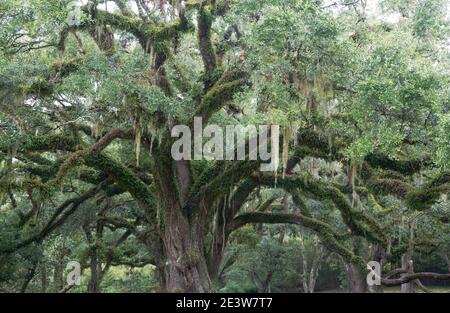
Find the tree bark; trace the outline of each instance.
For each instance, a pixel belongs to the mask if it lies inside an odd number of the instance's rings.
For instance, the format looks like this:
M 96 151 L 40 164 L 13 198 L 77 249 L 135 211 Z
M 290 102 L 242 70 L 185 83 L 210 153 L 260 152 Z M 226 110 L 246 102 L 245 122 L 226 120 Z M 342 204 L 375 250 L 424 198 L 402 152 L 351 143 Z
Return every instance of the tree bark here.
M 201 232 L 201 225 L 197 222 L 190 224 L 185 216 L 177 210 L 170 210 L 166 220 L 166 225 L 164 243 L 165 254 L 168 261 L 165 280 L 167 284 L 167 290 L 170 292 L 208 292 L 212 289 L 203 249 L 203 240 Z
M 226 199 L 223 202 L 219 204 L 219 208 L 215 217 L 215 220 L 213 232 L 213 240 L 210 255 L 208 262 L 208 268 L 211 280 L 214 281 L 218 281 L 219 276 L 220 268 L 224 254 L 224 250 L 228 239 L 228 232 L 226 220 Z
M 231 230 L 230 226 L 232 225 L 234 216 L 240 209 L 245 202 L 247 198 L 256 187 L 256 184 L 250 180 L 241 184 L 233 195 L 225 195 L 219 203 L 217 212 L 215 215 L 213 222 L 213 237 L 211 251 L 208 260 L 208 268 L 211 280 L 217 283 L 220 279 L 220 273 L 223 272 L 223 267 L 221 271 L 222 262 L 225 250 Z M 263 228 L 262 224 L 257 224 L 256 228 L 259 236 L 262 237 L 263 233 Z M 228 201 L 228 197 L 231 197 L 231 201 Z
M 64 285 L 63 271 L 63 267 L 62 263 L 58 263 L 59 264 L 55 264 L 54 273 L 54 278 L 55 290 L 58 291 L 62 289 L 63 289 Z M 62 262 L 62 260 L 60 261 Z
M 99 220 L 96 224 L 95 233 L 95 238 L 93 238 L 89 225 L 85 225 L 84 229 L 87 240 L 90 246 L 91 246 L 90 251 L 90 275 L 91 273 L 90 279 L 88 283 L 87 289 L 88 293 L 100 293 L 100 285 L 102 277 L 102 270 L 101 263 L 99 260 L 97 251 L 100 244 L 103 232 L 103 222 Z
M 347 273 L 349 293 L 364 293 L 366 290 L 366 285 L 365 276 L 358 267 L 351 263 L 345 263 Z
M 47 268 L 45 264 L 46 263 L 42 263 L 41 268 L 40 279 L 41 277 L 41 293 L 46 293 L 47 289 Z
M 95 247 L 91 253 L 90 262 L 90 268 L 91 276 L 88 285 L 88 293 L 99 293 L 100 291 L 100 278 L 101 272 L 100 274 L 101 269 L 98 267 L 100 267 L 98 263 L 97 256 L 96 252 Z
M 412 257 L 412 251 L 410 250 L 406 252 L 406 253 L 402 255 L 402 260 L 401 258 L 402 264 L 402 268 L 406 269 L 407 273 L 406 274 L 402 274 L 401 277 L 404 277 L 405 275 L 412 274 L 414 273 Z M 415 291 L 415 285 L 416 287 L 414 280 L 409 282 L 401 285 L 401 292 L 404 293 L 414 293 Z
M 146 234 L 142 234 L 144 235 L 138 237 L 144 244 L 150 254 L 154 256 L 154 264 L 156 268 L 156 272 L 155 272 L 157 280 L 159 284 L 159 292 L 163 293 L 167 292 L 166 271 L 166 261 L 164 255 L 164 251 L 162 239 L 161 237 L 152 238 Z
M 448 269 L 449 274 L 450 272 L 450 260 L 447 254 L 445 252 L 444 257 L 444 258 L 446 261 Z
M 28 286 L 32 279 L 34 278 L 36 271 L 37 264 L 34 264 L 27 272 L 24 283 L 22 284 L 20 292 L 23 293 L 25 293 Z
M 188 186 L 182 186 L 189 183 L 186 179 L 180 179 L 182 175 L 175 176 L 170 156 L 170 147 L 164 154 L 164 146 L 158 154 L 155 175 L 155 179 L 158 187 L 157 191 L 165 215 L 164 222 L 163 242 L 164 246 L 163 249 L 167 264 L 165 271 L 165 280 L 168 292 L 209 292 L 212 288 L 203 247 L 205 230 L 203 228 L 206 223 L 206 208 L 201 203 L 198 207 L 190 208 L 183 208 L 179 196 L 175 190 L 187 190 Z M 181 186 L 176 185 L 177 180 Z

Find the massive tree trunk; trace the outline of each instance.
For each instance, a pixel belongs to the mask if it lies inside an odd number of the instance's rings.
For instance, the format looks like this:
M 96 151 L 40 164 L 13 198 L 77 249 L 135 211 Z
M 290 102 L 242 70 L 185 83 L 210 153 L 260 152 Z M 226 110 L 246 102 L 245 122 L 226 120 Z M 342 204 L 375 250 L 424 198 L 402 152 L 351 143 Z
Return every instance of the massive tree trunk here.
M 362 293 L 366 292 L 367 288 L 366 275 L 365 268 L 354 263 L 345 261 L 345 265 L 347 273 L 348 284 L 349 292 L 352 293 Z M 366 247 L 365 242 L 362 238 L 354 238 L 352 241 L 353 249 L 357 255 L 363 255 L 363 251 L 366 251 Z
M 170 153 L 159 153 L 157 159 L 155 178 L 158 183 L 158 194 L 162 208 L 164 211 L 164 231 L 162 234 L 164 246 L 163 249 L 167 264 L 165 271 L 165 281 L 168 292 L 207 292 L 211 291 L 211 282 L 209 276 L 204 250 L 204 236 L 205 232 L 204 227 L 206 223 L 206 209 L 203 204 L 198 207 L 183 207 L 181 203 L 186 199 L 187 194 L 184 192 L 180 195 L 177 191 L 188 191 L 189 178 L 184 175 L 180 175 L 180 169 L 175 176 L 174 171 L 170 157 Z
M 166 273 L 166 278 L 167 288 L 169 292 L 208 292 L 212 289 L 203 248 L 203 239 L 201 225 L 197 222 L 191 222 L 177 210 L 173 210 L 167 215 L 164 242 L 164 248 L 168 263 Z
M 355 265 L 351 263 L 345 263 L 347 274 L 349 292 L 352 293 L 364 293 L 366 290 L 366 283 L 365 276 L 359 268 Z

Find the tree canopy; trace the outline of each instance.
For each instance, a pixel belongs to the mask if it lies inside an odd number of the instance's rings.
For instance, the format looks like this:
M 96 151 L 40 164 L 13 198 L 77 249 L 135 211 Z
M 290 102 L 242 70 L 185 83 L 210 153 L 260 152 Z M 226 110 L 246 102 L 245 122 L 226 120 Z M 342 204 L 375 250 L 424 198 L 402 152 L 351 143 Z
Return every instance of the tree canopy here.
M 427 289 L 420 280 L 450 281 L 450 201 L 449 29 L 447 0 L 379 1 L 375 12 L 366 1 L 276 0 L 124 0 L 104 1 L 2 0 L 0 8 L 0 290 L 25 292 L 33 283 L 44 291 L 75 291 L 81 288 L 65 283 L 66 262 L 79 261 L 89 292 L 126 290 L 108 287 L 117 275 L 129 277 L 126 284 L 131 291 L 195 292 L 228 291 L 314 291 L 319 274 L 342 268 L 351 291 L 365 291 L 366 262 L 379 261 L 383 268 L 382 286 L 401 286 L 403 290 Z M 173 126 L 179 125 L 193 126 L 195 117 L 202 117 L 204 125 L 281 125 L 280 166 L 272 172 L 260 172 L 260 160 L 174 160 L 171 155 Z M 420 265 L 425 255 L 437 266 Z

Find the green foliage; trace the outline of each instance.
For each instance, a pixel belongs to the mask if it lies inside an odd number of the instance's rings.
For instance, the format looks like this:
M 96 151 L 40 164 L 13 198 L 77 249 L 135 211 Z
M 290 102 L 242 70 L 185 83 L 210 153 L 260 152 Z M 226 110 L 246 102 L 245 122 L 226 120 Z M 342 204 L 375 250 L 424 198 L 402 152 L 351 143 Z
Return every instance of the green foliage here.
M 438 127 L 438 131 L 439 135 L 436 143 L 437 147 L 435 155 L 435 159 L 436 163 L 443 167 L 444 170 L 448 170 L 450 165 L 450 113 L 446 113 L 440 117 Z
M 133 12 L 126 7 L 143 1 L 121 1 L 116 9 L 106 2 L 94 7 L 91 1 L 82 8 L 81 26 L 68 27 L 69 0 L 3 0 L 0 4 L 0 290 L 56 291 L 62 290 L 68 261 L 79 260 L 83 270 L 82 286 L 72 289 L 72 293 L 99 290 L 107 292 L 155 292 L 164 286 L 162 274 L 180 272 L 185 278 L 207 276 L 206 267 L 214 274 L 214 290 L 226 292 L 302 292 L 309 280 L 312 266 L 317 259 L 317 289 L 349 286 L 345 268 L 352 264 L 362 268 L 375 244 L 386 251 L 386 268 L 394 266 L 407 248 L 412 247 L 420 269 L 443 271 L 441 253 L 449 253 L 449 182 L 450 146 L 448 20 L 445 0 L 380 1 L 385 13 L 400 13 L 401 18 L 384 20 L 365 11 L 363 2 L 337 1 L 330 6 L 319 0 L 188 1 L 181 12 L 141 6 Z M 282 169 L 273 173 L 259 173 L 259 162 L 172 161 L 170 129 L 179 124 L 191 125 L 198 114 L 218 125 L 276 124 L 282 126 Z M 34 274 L 28 285 L 22 285 L 30 274 Z M 205 277 L 203 289 L 211 290 Z M 218 274 L 211 270 L 219 262 Z M 191 290 L 200 286 L 179 286 Z
M 441 0 L 423 0 L 419 1 L 413 16 L 413 29 L 416 35 L 423 38 L 428 38 L 432 37 L 445 38 L 449 33 L 449 24 L 447 19 L 446 21 L 446 14 L 448 6 L 448 2 Z
M 141 269 L 128 269 L 122 266 L 112 268 L 105 278 L 103 285 L 105 286 L 104 291 L 108 293 L 145 293 L 157 291 L 158 287 L 157 282 L 154 275 L 154 269 L 150 266 L 145 267 Z

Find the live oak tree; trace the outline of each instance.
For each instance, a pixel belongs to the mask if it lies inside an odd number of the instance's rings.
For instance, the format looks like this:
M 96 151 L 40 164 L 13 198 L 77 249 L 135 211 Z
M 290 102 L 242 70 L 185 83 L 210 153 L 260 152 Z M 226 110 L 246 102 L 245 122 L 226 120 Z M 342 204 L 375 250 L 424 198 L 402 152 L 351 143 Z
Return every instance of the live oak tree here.
M 80 21 L 68 24 L 66 19 L 75 9 L 66 1 L 28 1 L 10 0 L 0 3 L 0 101 L 1 211 L 5 219 L 1 230 L 0 257 L 6 260 L 32 247 L 38 249 L 67 223 L 84 233 L 88 246 L 85 267 L 90 267 L 89 291 L 97 292 L 102 278 L 111 265 L 128 263 L 113 253 L 124 241 L 135 240 L 145 247 L 146 257 L 129 261 L 136 265 L 142 262 L 155 265 L 161 291 L 210 292 L 219 278 L 227 243 L 232 233 L 248 224 L 294 224 L 313 231 L 327 250 L 341 257 L 355 277 L 355 291 L 363 291 L 367 260 L 390 262 L 404 259 L 402 266 L 382 279 L 384 286 L 412 284 L 422 278 L 448 280 L 449 273 L 414 273 L 410 261 L 416 248 L 448 253 L 450 171 L 448 83 L 448 49 L 442 48 L 448 33 L 444 1 L 424 0 L 399 8 L 396 1 L 384 1 L 388 10 L 401 10 L 403 18 L 394 24 L 372 19 L 364 9 L 365 0 L 328 4 L 313 0 L 288 0 L 90 1 L 80 4 Z M 182 124 L 192 126 L 195 117 L 203 118 L 203 128 L 210 124 L 281 124 L 281 164 L 277 172 L 260 172 L 260 161 L 175 161 L 171 155 L 173 126 Z M 263 190 L 282 189 L 285 203 L 289 201 L 294 209 L 277 211 L 272 206 L 280 198 L 256 205 Z M 27 281 L 34 277 L 39 257 L 31 265 Z M 312 200 L 323 204 L 327 210 L 316 210 L 309 204 Z M 73 217 L 89 210 L 85 219 Z M 108 230 L 114 238 L 104 239 Z

